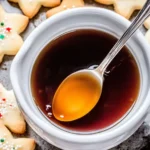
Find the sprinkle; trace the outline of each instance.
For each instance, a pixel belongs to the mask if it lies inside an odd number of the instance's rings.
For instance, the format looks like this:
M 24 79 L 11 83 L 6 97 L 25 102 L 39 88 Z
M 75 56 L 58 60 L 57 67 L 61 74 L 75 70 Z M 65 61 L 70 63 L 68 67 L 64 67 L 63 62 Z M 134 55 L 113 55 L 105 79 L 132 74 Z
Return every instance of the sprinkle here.
M 0 142 L 3 143 L 5 141 L 2 137 L 2 139 L 0 139 Z
M 0 39 L 4 39 L 6 37 L 2 34 L 0 34 Z
M 18 150 L 23 146 L 19 145 L 15 145 L 14 143 L 8 141 L 4 138 L 1 138 L 0 141 L 0 149 L 5 150 Z
M 9 27 L 7 27 L 6 30 L 7 32 L 11 32 L 9 31 L 13 30 Z
M 4 22 L 1 22 L 0 25 L 3 26 L 4 26 Z
M 0 112 L 0 118 L 2 118 L 2 114 Z
M 0 99 L 0 117 L 1 119 L 3 115 L 6 114 L 13 109 L 15 109 L 17 107 L 15 103 L 14 105 L 14 102 L 11 100 L 7 100 L 4 98 L 2 99 Z
M 1 100 L 6 101 L 6 99 L 4 98 Z

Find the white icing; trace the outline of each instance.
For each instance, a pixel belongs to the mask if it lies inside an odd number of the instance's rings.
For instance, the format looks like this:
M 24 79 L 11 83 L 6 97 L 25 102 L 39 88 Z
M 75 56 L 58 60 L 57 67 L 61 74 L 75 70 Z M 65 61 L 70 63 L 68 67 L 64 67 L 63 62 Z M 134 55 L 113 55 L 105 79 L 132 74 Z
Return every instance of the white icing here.
M 11 31 L 10 32 L 5 29 L 8 27 L 12 28 L 9 26 L 8 25 L 6 20 L 8 19 L 4 18 L 5 21 L 0 21 L 0 23 L 4 23 L 3 27 L 1 24 L 0 27 L 0 35 L 4 35 L 4 39 L 0 39 L 0 46 L 3 46 L 4 44 L 4 42 L 3 42 L 5 38 L 8 38 L 8 34 L 9 35 Z
M 14 102 L 12 100 L 4 99 L 6 100 L 0 99 L 0 113 L 2 116 L 1 117 L 2 119 L 3 115 L 7 114 L 10 110 L 18 108 L 17 107 L 16 103 L 15 105 Z
M 0 140 L 2 139 L 5 141 L 3 142 L 0 141 L 0 146 L 0 150 L 18 150 L 23 146 L 19 145 L 15 145 L 15 144 L 8 141 L 7 140 L 6 138 L 0 138 Z

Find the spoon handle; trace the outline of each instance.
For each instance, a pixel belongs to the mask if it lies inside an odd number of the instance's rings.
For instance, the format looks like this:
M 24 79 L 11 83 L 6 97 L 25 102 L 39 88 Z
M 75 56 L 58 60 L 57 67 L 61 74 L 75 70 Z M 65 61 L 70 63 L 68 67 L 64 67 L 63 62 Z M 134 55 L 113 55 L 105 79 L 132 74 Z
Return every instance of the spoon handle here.
M 125 32 L 122 36 L 116 43 L 107 55 L 102 62 L 98 67 L 96 70 L 102 74 L 104 74 L 104 73 L 106 69 L 110 63 L 114 58 L 120 51 L 126 43 L 131 36 L 135 33 L 148 17 L 150 14 L 150 0 L 147 0 L 147 1 L 143 8 L 138 14 L 136 18 L 134 20 L 130 26 Z

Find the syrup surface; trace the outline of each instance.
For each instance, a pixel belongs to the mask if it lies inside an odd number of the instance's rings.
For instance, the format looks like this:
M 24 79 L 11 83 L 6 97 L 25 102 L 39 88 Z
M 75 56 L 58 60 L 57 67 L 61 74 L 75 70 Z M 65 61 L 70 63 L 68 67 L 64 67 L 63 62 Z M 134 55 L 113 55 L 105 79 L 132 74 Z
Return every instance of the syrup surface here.
M 104 81 L 102 93 L 100 100 L 91 112 L 82 118 L 75 121 L 69 122 L 61 122 L 56 119 L 53 115 L 52 110 L 52 101 L 56 90 L 60 84 L 67 76 L 76 71 L 87 68 L 94 65 L 99 65 L 104 58 L 108 53 L 117 40 L 116 38 L 106 33 L 100 31 L 89 29 L 84 30 L 79 30 L 68 33 L 59 37 L 48 44 L 43 50 L 37 60 L 33 68 L 31 80 L 31 87 L 33 96 L 37 105 L 40 109 L 51 121 L 60 126 L 66 129 L 77 131 L 86 132 L 98 130 L 105 128 L 111 125 L 117 121 L 124 116 L 133 105 L 137 99 L 140 87 L 140 77 L 138 67 L 133 57 L 126 47 L 119 53 L 109 66 L 104 77 Z

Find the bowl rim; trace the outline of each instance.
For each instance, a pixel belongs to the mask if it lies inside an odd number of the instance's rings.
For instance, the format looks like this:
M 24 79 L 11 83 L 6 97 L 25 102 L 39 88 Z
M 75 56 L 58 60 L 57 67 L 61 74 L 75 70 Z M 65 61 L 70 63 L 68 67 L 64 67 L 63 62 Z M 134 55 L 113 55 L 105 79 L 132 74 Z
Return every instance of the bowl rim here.
M 10 71 L 10 77 L 13 88 L 18 100 L 17 100 L 21 109 L 27 118 L 40 129 L 56 138 L 66 141 L 74 142 L 78 143 L 82 143 L 97 142 L 112 139 L 120 135 L 122 135 L 133 128 L 137 125 L 140 119 L 141 121 L 143 117 L 146 113 L 150 105 L 150 100 L 149 102 L 150 94 L 150 88 L 143 104 L 136 114 L 125 123 L 119 127 L 114 129 L 111 132 L 107 133 L 99 134 L 101 133 L 95 133 L 91 135 L 81 135 L 73 134 L 59 130 L 59 129 L 52 128 L 47 124 L 37 117 L 32 110 L 30 110 L 23 97 L 21 93 L 20 86 L 17 80 L 17 75 L 19 63 L 20 57 L 24 55 L 28 49 L 29 45 L 32 45 L 32 41 L 39 35 L 39 31 L 44 29 L 50 22 L 54 22 L 60 18 L 66 17 L 72 15 L 70 14 L 79 13 L 93 12 L 96 13 L 104 13 L 105 15 L 109 15 L 113 17 L 114 19 L 119 20 L 127 27 L 130 25 L 130 21 L 110 10 L 105 9 L 101 8 L 94 8 L 87 7 L 83 8 L 77 8 L 65 11 L 57 14 L 48 19 L 38 26 L 29 36 L 24 43 L 21 49 L 13 61 Z M 137 35 L 136 33 L 136 35 L 139 39 L 140 43 L 145 47 L 146 51 L 146 53 L 150 53 L 148 50 L 150 48 L 143 35 L 139 30 Z M 150 65 L 150 54 L 149 56 L 149 60 L 147 60 L 149 65 Z

